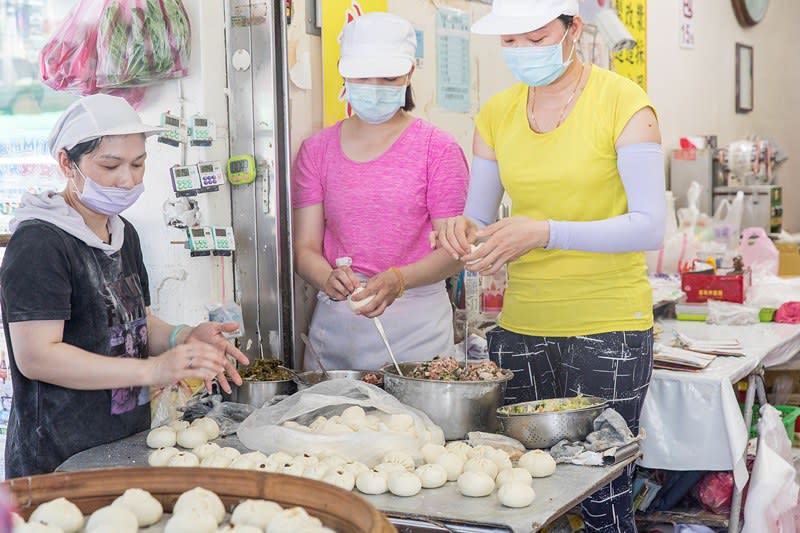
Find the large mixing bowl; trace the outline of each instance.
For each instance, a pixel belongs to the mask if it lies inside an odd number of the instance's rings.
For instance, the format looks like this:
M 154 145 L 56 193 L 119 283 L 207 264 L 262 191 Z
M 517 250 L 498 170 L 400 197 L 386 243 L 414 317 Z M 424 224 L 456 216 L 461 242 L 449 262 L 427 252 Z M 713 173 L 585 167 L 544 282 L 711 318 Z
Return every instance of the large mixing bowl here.
M 254 407 L 259 408 L 277 396 L 292 394 L 295 390 L 295 383 L 291 380 L 265 381 L 254 381 L 244 380 L 241 386 L 232 385 L 232 399 L 234 402 L 252 405 Z
M 404 376 L 398 374 L 393 364 L 385 366 L 381 369 L 384 376 L 384 389 L 403 403 L 416 408 L 427 414 L 435 424 L 441 427 L 447 440 L 463 439 L 471 431 L 495 432 L 497 427 L 496 409 L 502 405 L 507 382 L 513 377 L 510 371 L 504 370 L 504 378 L 490 381 L 445 381 L 405 377 L 422 362 L 406 362 L 399 365 Z
M 331 370 L 326 372 L 328 378 L 320 371 L 306 371 L 298 374 L 299 378 L 307 384 L 307 385 L 297 381 L 298 390 L 304 390 L 311 386 L 315 385 L 321 382 L 336 379 L 352 379 L 359 380 L 372 371 L 360 370 Z M 372 372 L 379 376 L 379 372 Z M 382 385 L 377 386 L 382 387 Z
M 593 431 L 593 422 L 607 406 L 607 400 L 595 397 L 583 397 L 590 405 L 577 409 L 516 414 L 513 410 L 531 408 L 543 402 L 535 401 L 507 405 L 497 409 L 497 418 L 502 433 L 519 441 L 527 448 L 537 449 L 548 448 L 565 439 L 572 441 L 582 441 L 587 435 Z M 555 399 L 555 401 L 568 401 L 572 398 Z

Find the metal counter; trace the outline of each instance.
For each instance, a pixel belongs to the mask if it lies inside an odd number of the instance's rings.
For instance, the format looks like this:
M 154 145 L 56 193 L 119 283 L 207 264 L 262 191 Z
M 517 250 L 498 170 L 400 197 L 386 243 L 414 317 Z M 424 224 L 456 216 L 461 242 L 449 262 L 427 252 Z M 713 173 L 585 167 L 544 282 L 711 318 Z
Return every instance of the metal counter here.
M 401 533 L 412 532 L 498 533 L 502 532 L 525 533 L 538 531 L 564 514 L 593 492 L 621 474 L 625 466 L 636 460 L 636 455 L 615 465 L 606 467 L 585 467 L 573 465 L 558 465 L 555 474 L 547 478 L 534 479 L 533 487 L 537 496 L 532 505 L 522 509 L 508 509 L 498 502 L 496 491 L 486 498 L 468 498 L 458 494 L 455 482 L 438 489 L 425 489 L 414 497 L 402 498 L 388 494 L 369 496 L 356 492 L 386 514 Z M 148 455 L 152 450 L 146 446 L 146 431 L 125 439 L 76 454 L 58 467 L 57 471 L 74 471 L 95 468 L 146 466 Z M 219 446 L 229 446 L 244 451 L 250 451 L 241 444 L 235 435 L 214 440 Z

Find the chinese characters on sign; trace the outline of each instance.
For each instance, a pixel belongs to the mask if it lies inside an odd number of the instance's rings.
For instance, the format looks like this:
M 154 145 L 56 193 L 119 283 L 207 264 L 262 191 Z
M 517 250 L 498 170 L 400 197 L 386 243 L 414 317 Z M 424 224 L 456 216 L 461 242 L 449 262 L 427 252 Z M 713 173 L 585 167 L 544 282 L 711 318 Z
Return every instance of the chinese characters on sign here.
M 693 49 L 695 46 L 695 38 L 694 21 L 693 17 L 694 13 L 693 8 L 694 0 L 682 0 L 681 9 L 680 48 Z
M 442 8 L 437 11 L 437 105 L 443 109 L 456 112 L 470 112 L 470 106 L 470 19 L 468 14 L 459 10 Z
M 647 87 L 647 12 L 646 8 L 647 0 L 616 0 L 615 6 L 620 18 L 632 36 L 636 40 L 637 44 L 634 48 L 616 53 L 614 57 L 614 70 L 621 75 L 633 80 L 646 91 Z

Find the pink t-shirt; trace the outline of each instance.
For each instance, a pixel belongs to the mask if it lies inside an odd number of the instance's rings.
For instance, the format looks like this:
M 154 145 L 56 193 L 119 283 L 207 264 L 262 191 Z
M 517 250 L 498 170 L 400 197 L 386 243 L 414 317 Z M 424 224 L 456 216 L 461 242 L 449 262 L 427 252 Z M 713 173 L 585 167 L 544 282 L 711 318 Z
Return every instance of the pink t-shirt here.
M 399 267 L 416 262 L 431 252 L 428 239 L 433 220 L 463 214 L 469 176 L 465 155 L 453 137 L 421 119 L 415 119 L 388 150 L 372 161 L 360 163 L 350 160 L 342 150 L 340 140 L 341 122 L 323 130 L 303 142 L 294 165 L 292 176 L 292 202 L 295 209 L 323 203 L 325 218 L 323 254 L 333 267 L 337 257 L 348 256 L 353 260 L 353 270 L 371 277 L 393 266 Z

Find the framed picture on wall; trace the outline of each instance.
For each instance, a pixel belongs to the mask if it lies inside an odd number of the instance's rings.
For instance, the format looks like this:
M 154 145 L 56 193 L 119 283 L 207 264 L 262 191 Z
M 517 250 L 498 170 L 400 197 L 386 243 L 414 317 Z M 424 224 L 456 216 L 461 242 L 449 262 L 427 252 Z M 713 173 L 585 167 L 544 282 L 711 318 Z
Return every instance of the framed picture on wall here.
M 736 113 L 748 113 L 752 111 L 754 102 L 753 73 L 754 55 L 752 46 L 736 43 Z

